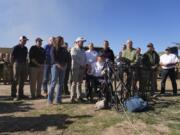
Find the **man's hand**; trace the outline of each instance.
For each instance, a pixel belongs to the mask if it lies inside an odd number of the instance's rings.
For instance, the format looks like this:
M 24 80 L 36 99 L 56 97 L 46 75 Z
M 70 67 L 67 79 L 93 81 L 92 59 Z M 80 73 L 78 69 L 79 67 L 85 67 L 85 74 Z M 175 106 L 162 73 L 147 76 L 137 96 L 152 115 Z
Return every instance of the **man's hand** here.
M 130 63 L 131 66 L 135 66 L 137 64 L 135 63 Z
M 60 65 L 61 64 L 56 64 L 56 66 L 60 69 L 64 69 L 64 66 Z
M 87 66 L 85 65 L 81 65 L 80 68 L 86 69 Z
M 175 66 L 177 64 L 175 63 L 171 63 L 166 65 L 167 67 L 171 66 Z
M 39 67 L 42 65 L 40 64 L 34 59 L 32 59 L 32 62 Z
M 87 70 L 91 70 L 92 69 L 91 65 L 87 64 L 86 67 Z
M 159 66 L 156 65 L 155 66 L 151 66 L 151 69 L 155 69 Z
M 176 64 L 177 63 L 173 63 L 165 64 L 162 63 L 159 65 L 167 67 L 171 66 L 175 66 Z

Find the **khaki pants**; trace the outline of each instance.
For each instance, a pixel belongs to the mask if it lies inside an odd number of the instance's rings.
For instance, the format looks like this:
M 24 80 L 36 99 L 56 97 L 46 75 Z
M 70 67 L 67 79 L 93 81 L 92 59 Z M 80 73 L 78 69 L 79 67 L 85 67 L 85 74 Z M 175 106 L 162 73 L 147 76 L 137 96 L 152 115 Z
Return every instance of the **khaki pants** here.
M 85 71 L 83 68 L 74 68 L 76 69 L 72 69 L 72 74 L 71 78 L 72 76 L 71 80 L 72 78 L 71 91 L 71 99 L 72 101 L 75 97 L 77 93 L 77 99 L 81 98 L 82 92 L 82 84 Z
M 41 88 L 43 77 L 43 66 L 39 67 L 30 67 L 29 72 L 30 87 L 30 90 L 32 98 L 36 97 L 41 96 Z
M 24 81 L 26 80 L 27 74 L 27 64 L 23 63 L 14 63 L 13 66 L 13 79 L 11 89 L 11 95 L 12 97 L 16 97 L 17 89 L 17 84 L 19 84 L 19 88 L 18 95 L 20 97 L 24 95 L 23 89 L 24 87 Z

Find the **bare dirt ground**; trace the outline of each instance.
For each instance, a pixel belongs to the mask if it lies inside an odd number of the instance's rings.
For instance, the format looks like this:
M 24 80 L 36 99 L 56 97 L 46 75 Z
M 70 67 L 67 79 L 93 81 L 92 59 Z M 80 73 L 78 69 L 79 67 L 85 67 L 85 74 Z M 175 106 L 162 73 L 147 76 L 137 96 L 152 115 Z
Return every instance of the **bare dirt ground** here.
M 121 112 L 117 112 L 114 110 L 105 110 L 95 111 L 94 104 L 69 104 L 69 98 L 64 96 L 63 99 L 63 103 L 60 105 L 53 105 L 49 106 L 46 99 L 32 100 L 13 101 L 9 99 L 10 91 L 10 86 L 6 85 L 0 85 L 0 134 L 3 135 L 69 135 L 180 135 L 180 95 L 176 96 L 171 96 L 171 84 L 168 80 L 167 85 L 167 96 L 158 97 L 153 100 L 152 104 L 151 109 L 146 112 L 137 113 Z M 25 85 L 25 94 L 29 96 L 29 85 Z M 180 93 L 180 80 L 177 81 L 178 87 L 178 93 Z M 160 83 L 158 80 L 158 88 L 160 88 Z

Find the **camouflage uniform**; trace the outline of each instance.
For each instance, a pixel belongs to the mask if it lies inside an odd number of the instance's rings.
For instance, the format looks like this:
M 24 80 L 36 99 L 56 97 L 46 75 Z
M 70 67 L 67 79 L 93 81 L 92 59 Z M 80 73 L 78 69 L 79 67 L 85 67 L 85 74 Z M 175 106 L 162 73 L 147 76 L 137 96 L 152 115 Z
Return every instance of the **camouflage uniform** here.
M 149 71 L 151 71 L 151 80 L 150 78 L 151 86 L 151 95 L 154 95 L 154 92 L 157 91 L 157 71 L 160 59 L 159 60 L 159 56 L 156 51 L 147 51 L 143 56 L 143 61 L 142 59 L 144 67 Z
M 125 49 L 122 53 L 122 58 L 124 58 L 130 62 L 130 65 L 133 65 L 135 63 L 136 59 L 136 51 L 133 47 L 132 49 Z M 126 84 L 129 90 L 131 90 L 132 86 L 132 82 L 133 72 L 132 73 L 131 68 L 126 69 L 125 71 L 127 74 L 127 79 Z
M 12 67 L 10 63 L 9 55 L 8 52 L 5 56 L 4 60 L 4 64 L 3 73 L 4 84 L 10 83 L 12 80 Z
M 132 49 L 125 49 L 122 53 L 122 57 L 127 59 L 130 60 L 131 63 L 134 63 L 136 59 L 136 51 L 133 47 Z

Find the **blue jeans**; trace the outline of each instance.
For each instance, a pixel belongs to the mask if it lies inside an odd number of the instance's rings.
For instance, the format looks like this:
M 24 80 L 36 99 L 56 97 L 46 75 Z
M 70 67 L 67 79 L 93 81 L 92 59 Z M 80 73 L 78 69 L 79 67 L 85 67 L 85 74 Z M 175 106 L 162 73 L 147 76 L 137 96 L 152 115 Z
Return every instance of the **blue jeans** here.
M 42 86 L 43 84 L 43 89 L 46 94 L 48 91 L 48 83 L 50 79 L 51 71 L 51 65 L 44 65 L 44 69 L 43 78 L 43 82 Z
M 51 84 L 48 96 L 48 102 L 51 103 L 52 103 L 53 99 L 54 92 L 57 81 L 59 78 L 59 85 L 56 95 L 55 101 L 56 103 L 60 103 L 61 101 L 62 90 L 63 86 L 64 80 L 65 75 L 66 67 L 63 69 L 59 69 L 56 65 L 55 63 L 53 66 L 52 64 L 51 73 L 52 75 Z

